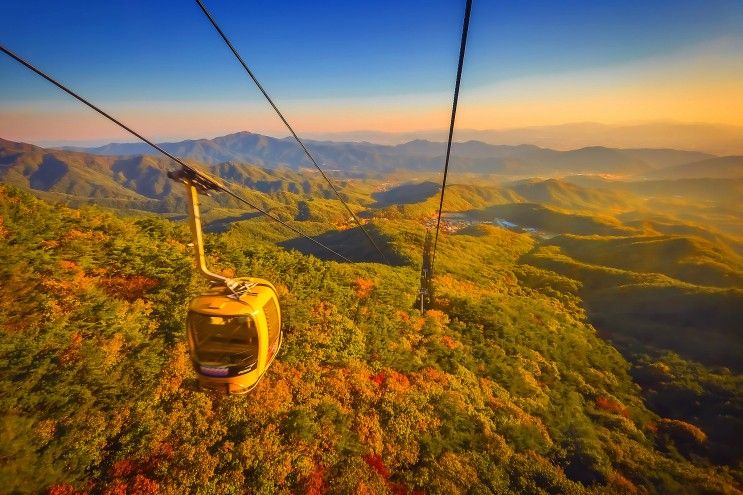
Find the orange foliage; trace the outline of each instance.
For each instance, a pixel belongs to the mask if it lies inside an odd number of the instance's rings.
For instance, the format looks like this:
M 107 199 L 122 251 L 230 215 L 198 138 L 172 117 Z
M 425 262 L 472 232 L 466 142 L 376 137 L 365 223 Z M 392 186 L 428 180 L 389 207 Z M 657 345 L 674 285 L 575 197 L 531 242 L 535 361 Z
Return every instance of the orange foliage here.
M 251 392 L 252 396 L 250 408 L 253 415 L 262 416 L 275 417 L 275 415 L 286 411 L 291 408 L 293 397 L 291 388 L 287 380 L 273 377 L 278 376 L 282 363 L 278 363 L 273 364 L 275 373 L 269 379 L 265 379 Z
M 381 452 L 383 448 L 383 431 L 381 427 L 378 415 L 372 411 L 371 413 L 357 416 L 356 421 L 357 425 L 356 430 L 359 439 L 362 443 L 371 447 L 374 452 Z
M 611 488 L 613 493 L 620 494 L 633 495 L 638 493 L 638 488 L 630 480 L 626 478 L 618 472 L 614 472 L 609 476 L 608 480 L 608 484 Z
M 158 281 L 141 275 L 136 275 L 127 277 L 114 276 L 103 279 L 99 283 L 110 295 L 124 299 L 131 302 L 137 299 L 141 299 L 147 291 L 158 285 Z
M 425 315 L 427 319 L 438 324 L 445 325 L 449 323 L 449 319 L 447 314 L 439 310 L 431 309 L 426 311 Z
M 390 370 L 388 374 L 387 381 L 386 383 L 389 390 L 400 392 L 407 391 L 410 387 L 410 383 L 408 378 L 404 375 L 393 370 Z
M 75 271 L 79 269 L 79 265 L 73 261 L 65 260 L 60 260 L 58 264 L 59 264 L 60 268 L 67 271 Z
M 356 295 L 359 299 L 363 299 L 368 298 L 375 286 L 374 281 L 370 279 L 365 279 L 361 277 L 357 277 L 354 282 L 355 289 Z
M 455 349 L 462 347 L 462 344 L 457 341 L 453 338 L 447 335 L 445 335 L 441 337 L 441 339 L 442 343 L 448 348 L 452 350 Z
M 595 399 L 595 404 L 597 408 L 601 409 L 614 414 L 618 414 L 624 417 L 629 417 L 629 410 L 620 403 L 613 399 L 608 397 L 601 396 Z
M 184 343 L 177 343 L 171 353 L 167 365 L 163 367 L 163 371 L 160 378 L 160 384 L 155 394 L 156 397 L 160 398 L 165 395 L 172 393 L 179 389 L 184 377 L 190 366 L 190 361 L 187 356 L 187 352 Z
M 0 239 L 7 237 L 8 231 L 6 227 L 4 225 L 4 220 L 2 216 L 0 216 Z
M 370 380 L 376 384 L 377 385 L 381 386 L 383 383 L 385 378 L 383 373 L 379 371 L 379 373 L 370 376 Z
M 416 378 L 416 383 L 425 383 L 429 384 L 432 383 L 441 386 L 445 386 L 449 384 L 449 376 L 445 373 L 437 369 L 431 367 L 427 367 L 418 373 L 414 375 Z
M 410 323 L 412 327 L 415 331 L 420 331 L 423 327 L 425 323 L 425 319 L 420 317 L 413 319 L 412 320 L 410 314 L 404 311 L 398 311 L 397 315 L 400 320 L 404 323 Z
M 706 442 L 707 436 L 705 432 L 696 426 L 684 421 L 666 418 L 663 418 L 657 421 L 656 426 L 658 430 L 666 433 L 675 441 L 683 443 L 690 442 L 700 444 Z
M 410 382 L 407 376 L 389 368 L 388 370 L 380 372 L 375 375 L 370 376 L 371 381 L 380 386 L 384 385 L 387 390 L 394 392 L 406 392 L 410 387 Z
M 127 484 L 120 481 L 117 481 L 103 491 L 103 495 L 127 495 Z
M 325 473 L 325 469 L 323 465 L 318 465 L 309 476 L 306 482 L 306 495 L 323 495 L 327 490 L 327 486 L 324 479 Z
M 153 480 L 142 475 L 137 475 L 129 491 L 130 495 L 154 495 L 158 493 L 159 489 L 159 485 Z

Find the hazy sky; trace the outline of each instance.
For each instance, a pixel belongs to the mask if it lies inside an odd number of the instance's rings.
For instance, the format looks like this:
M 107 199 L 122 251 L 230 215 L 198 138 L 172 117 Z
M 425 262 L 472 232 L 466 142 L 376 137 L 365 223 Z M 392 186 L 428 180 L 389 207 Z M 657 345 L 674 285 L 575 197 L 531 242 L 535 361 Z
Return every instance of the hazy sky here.
M 584 121 L 615 123 L 651 120 L 743 124 L 743 1 L 515 1 L 474 0 L 458 125 L 469 128 L 502 128 Z M 366 130 L 409 131 L 447 126 L 464 1 L 321 1 L 211 0 L 207 5 L 300 134 L 304 132 Z M 194 3 L 167 1 L 1 1 L 4 22 L 0 42 L 155 139 L 208 137 L 244 130 L 284 135 L 283 128 Z M 129 140 L 120 131 L 6 56 L 0 54 L 0 137 L 33 142 Z

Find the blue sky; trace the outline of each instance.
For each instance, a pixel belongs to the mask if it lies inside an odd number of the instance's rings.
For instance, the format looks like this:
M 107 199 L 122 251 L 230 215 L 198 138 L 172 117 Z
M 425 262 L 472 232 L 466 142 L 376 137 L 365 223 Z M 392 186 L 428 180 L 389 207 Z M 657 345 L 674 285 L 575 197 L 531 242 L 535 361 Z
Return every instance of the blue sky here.
M 448 107 L 454 77 L 464 1 L 299 2 L 211 0 L 209 8 L 272 95 L 291 118 L 294 104 L 304 123 L 325 104 L 309 110 L 312 101 L 337 102 L 345 109 L 374 107 L 379 98 L 422 98 L 419 106 L 437 105 L 436 113 Z M 4 26 L 0 40 L 4 45 L 102 105 L 132 114 L 167 104 L 192 108 L 194 112 L 213 108 L 213 120 L 229 104 L 260 104 L 260 97 L 194 2 L 134 1 L 87 2 L 51 1 L 2 2 Z M 718 40 L 740 40 L 743 34 L 743 1 L 663 1 L 633 2 L 571 1 L 559 2 L 474 0 L 463 93 L 505 82 L 621 66 L 637 61 L 672 56 L 709 43 L 713 53 Z M 5 56 L 0 62 L 0 112 L 18 118 L 20 108 L 46 106 L 49 112 L 73 112 L 67 97 Z M 363 127 L 363 119 L 347 123 Z M 43 118 L 43 112 L 37 110 L 34 118 Z M 157 120 L 150 114 L 146 126 Z

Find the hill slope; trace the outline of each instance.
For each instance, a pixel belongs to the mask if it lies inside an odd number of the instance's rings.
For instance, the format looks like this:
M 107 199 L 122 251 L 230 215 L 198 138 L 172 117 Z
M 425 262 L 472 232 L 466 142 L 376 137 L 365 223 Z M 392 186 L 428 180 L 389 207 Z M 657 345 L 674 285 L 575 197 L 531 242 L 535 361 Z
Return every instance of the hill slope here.
M 529 238 L 490 227 L 475 235 L 451 235 L 440 245 L 446 260 L 465 250 L 470 258 L 458 274 L 442 271 L 440 285 L 442 307 L 424 314 L 412 309 L 418 275 L 414 268 L 337 264 L 287 252 L 239 228 L 209 239 L 209 255 L 216 266 L 271 279 L 280 291 L 286 341 L 276 363 L 250 396 L 225 399 L 198 391 L 185 351 L 183 325 L 185 301 L 199 286 L 191 280 L 184 230 L 157 218 L 122 219 L 90 207 L 82 210 L 53 207 L 13 189 L 0 189 L 0 323 L 0 457 L 0 484 L 11 492 L 94 493 L 287 492 L 371 493 L 542 492 L 563 493 L 678 492 L 732 493 L 738 472 L 707 467 L 685 459 L 704 448 L 704 432 L 683 421 L 658 417 L 646 409 L 629 375 L 627 362 L 587 324 L 569 283 L 549 272 L 531 269 L 533 281 L 524 286 L 516 261 L 534 245 Z M 422 240 L 422 233 L 388 221 L 383 232 L 410 248 Z M 531 288 L 539 277 L 553 286 L 552 294 Z
M 724 157 L 719 157 L 688 163 L 684 163 L 649 172 L 644 175 L 651 178 L 670 179 L 720 178 L 723 179 L 743 179 L 743 156 L 728 156 Z
M 99 156 L 81 152 L 49 150 L 29 145 L 0 140 L 0 181 L 31 189 L 41 196 L 51 200 L 61 200 L 72 205 L 91 203 L 122 209 L 130 209 L 182 215 L 185 211 L 185 200 L 181 186 L 167 178 L 166 172 L 178 167 L 168 159 L 149 155 L 122 156 Z M 253 203 L 284 218 L 293 218 L 300 214 L 298 204 L 304 200 L 304 217 L 346 222 L 346 214 L 331 189 L 317 174 L 309 173 L 301 174 L 285 169 L 265 170 L 252 165 L 229 163 L 222 163 L 211 168 L 211 172 L 226 179 L 235 187 L 235 191 Z M 242 204 L 224 194 L 203 198 L 202 203 L 206 220 L 213 220 L 229 216 L 239 216 L 245 212 Z M 371 203 L 370 191 L 359 181 L 335 181 L 342 188 L 345 199 L 350 202 Z
M 743 258 L 725 247 L 702 238 L 689 236 L 648 235 L 615 237 L 587 237 L 571 235 L 562 235 L 545 242 L 544 245 L 559 246 L 561 251 L 571 257 L 591 264 L 612 267 L 642 273 L 661 273 L 680 280 L 704 286 L 731 287 L 743 287 Z

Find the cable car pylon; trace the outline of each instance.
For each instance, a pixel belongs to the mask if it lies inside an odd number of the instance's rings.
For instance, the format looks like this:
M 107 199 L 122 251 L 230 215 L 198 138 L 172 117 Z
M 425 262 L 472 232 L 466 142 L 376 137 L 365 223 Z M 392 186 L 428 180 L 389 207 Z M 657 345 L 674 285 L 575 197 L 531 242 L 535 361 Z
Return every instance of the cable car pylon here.
M 432 238 L 430 230 L 427 230 L 424 245 L 420 279 L 420 287 L 418 299 L 416 306 L 420 306 L 421 314 L 425 309 L 430 307 L 434 297 L 433 277 L 432 252 Z

